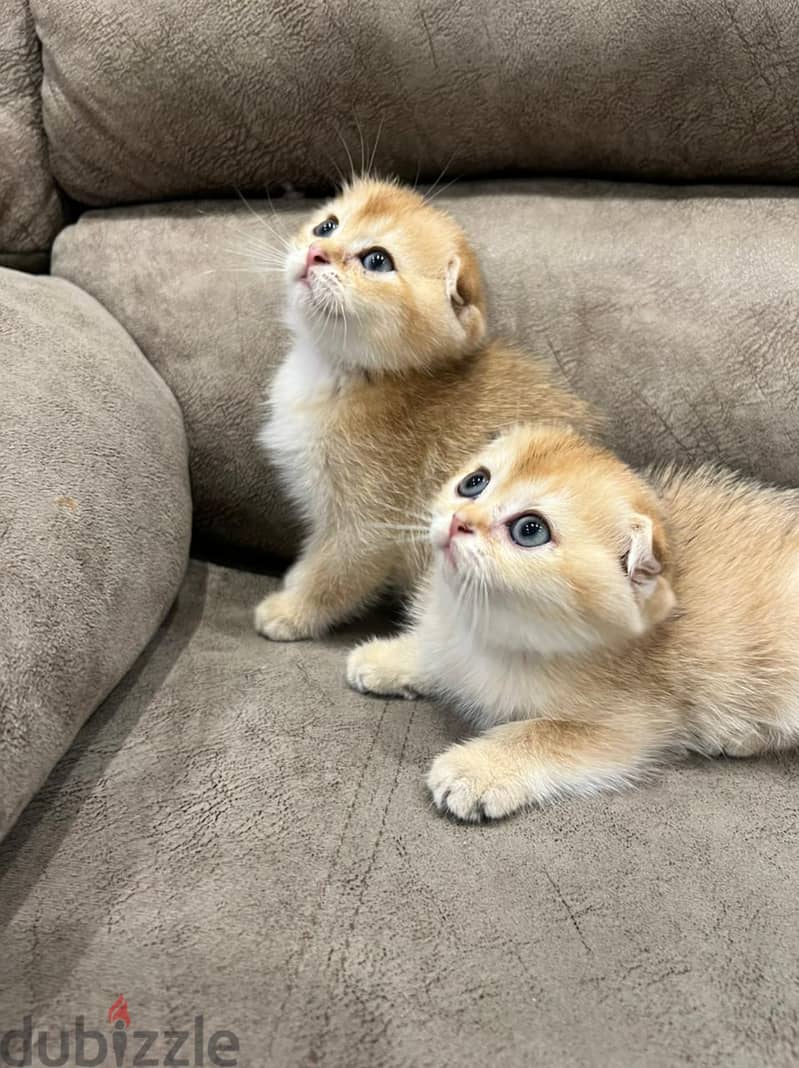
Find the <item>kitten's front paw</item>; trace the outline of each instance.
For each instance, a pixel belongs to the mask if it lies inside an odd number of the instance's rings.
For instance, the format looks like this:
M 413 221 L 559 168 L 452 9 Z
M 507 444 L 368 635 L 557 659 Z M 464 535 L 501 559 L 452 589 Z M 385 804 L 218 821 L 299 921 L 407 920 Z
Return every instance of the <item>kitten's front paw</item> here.
M 347 661 L 346 677 L 349 685 L 360 692 L 414 699 L 420 696 L 414 687 L 413 671 L 404 647 L 404 639 L 375 639 L 355 648 L 350 654 Z
M 291 641 L 309 639 L 319 632 L 302 613 L 297 599 L 288 591 L 280 591 L 265 598 L 256 607 L 254 617 L 255 629 L 263 636 L 273 641 Z
M 484 818 L 500 819 L 525 806 L 530 800 L 529 792 L 516 771 L 508 766 L 497 746 L 487 740 L 478 739 L 453 746 L 435 759 L 427 776 L 427 783 L 438 811 L 449 813 L 462 820 L 476 822 Z

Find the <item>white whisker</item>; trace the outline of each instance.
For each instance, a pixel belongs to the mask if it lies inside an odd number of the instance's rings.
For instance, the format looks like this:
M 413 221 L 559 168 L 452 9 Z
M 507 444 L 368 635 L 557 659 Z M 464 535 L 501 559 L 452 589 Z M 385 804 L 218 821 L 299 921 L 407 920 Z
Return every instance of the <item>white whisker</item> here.
M 415 534 L 419 534 L 425 537 L 430 533 L 426 527 L 415 527 L 410 523 L 393 523 L 365 522 L 366 527 L 370 527 L 379 528 L 383 530 L 400 531 L 411 531 Z
M 245 252 L 251 255 L 268 259 L 276 265 L 281 265 L 285 263 L 285 254 L 278 249 L 265 243 L 250 235 L 244 234 L 229 251 L 234 252 L 239 255 L 243 255 Z
M 429 201 L 440 182 L 442 180 L 454 158 L 456 150 L 453 150 L 437 178 L 424 195 L 424 199 Z
M 385 509 L 396 512 L 404 517 L 416 518 L 424 522 L 429 523 L 432 517 L 432 511 L 422 511 L 405 507 L 399 507 L 384 503 L 382 506 Z
M 232 267 L 210 268 L 199 273 L 203 275 L 218 273 L 254 273 L 258 274 L 265 273 L 285 273 L 283 268 L 254 266 L 250 268 L 242 267 Z
M 360 123 L 356 114 L 353 114 L 358 132 L 360 143 L 360 149 L 361 165 L 360 176 L 365 178 L 365 145 L 363 133 Z
M 374 145 L 371 153 L 367 170 L 367 174 L 371 176 L 372 169 L 376 155 L 384 123 L 384 117 L 381 117 Z
M 455 176 L 448 182 L 435 191 L 432 195 L 429 194 L 425 196 L 425 199 L 428 204 L 432 203 L 435 199 L 443 193 L 458 180 L 458 176 Z
M 255 219 L 261 223 L 265 228 L 269 229 L 272 233 L 284 247 L 288 252 L 291 247 L 287 239 L 277 231 L 277 229 L 264 217 L 255 211 L 239 189 L 236 186 L 235 190 L 242 202 Z
M 336 133 L 344 148 L 350 165 L 351 175 L 350 182 L 355 178 L 355 168 L 353 159 L 348 145 L 342 135 L 340 130 L 336 126 Z

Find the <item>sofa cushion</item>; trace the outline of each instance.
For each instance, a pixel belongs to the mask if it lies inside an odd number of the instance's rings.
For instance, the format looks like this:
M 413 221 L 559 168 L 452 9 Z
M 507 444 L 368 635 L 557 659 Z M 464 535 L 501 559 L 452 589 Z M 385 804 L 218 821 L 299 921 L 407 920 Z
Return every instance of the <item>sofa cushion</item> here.
M 460 724 L 424 702 L 386 701 L 348 692 L 343 679 L 344 655 L 353 635 L 288 645 L 267 644 L 251 628 L 251 605 L 274 587 L 274 580 L 193 562 L 174 614 L 130 674 L 90 721 L 0 850 L 0 1029 L 19 1028 L 28 1012 L 33 1030 L 73 1030 L 76 1014 L 109 1042 L 108 1008 L 123 995 L 130 1018 L 126 1064 L 133 1064 L 135 1030 L 159 1032 L 150 1057 L 165 1064 L 166 1029 L 192 1031 L 179 1056 L 194 1063 L 195 1016 L 203 1014 L 205 1043 L 217 1028 L 236 1032 L 241 1068 L 456 1068 L 747 1066 L 791 1066 L 797 1059 L 799 876 L 796 823 L 799 759 L 795 753 L 754 761 L 688 761 L 635 790 L 560 803 L 492 826 L 460 826 L 434 813 L 422 780 L 431 757 L 461 734 Z
M 353 0 L 273 4 L 258 1 L 152 0 L 144 7 L 119 0 L 31 0 L 42 42 L 45 74 L 43 101 L 53 169 L 64 189 L 83 202 L 99 205 L 285 182 L 309 186 L 350 167 L 340 137 L 360 164 L 359 129 L 364 131 L 367 158 L 382 126 L 375 164 L 412 180 L 418 170 L 431 179 L 448 163 L 450 173 L 465 176 L 514 169 L 637 176 L 658 179 L 756 178 L 789 181 L 799 177 L 799 146 L 794 117 L 799 109 L 799 25 L 792 0 L 731 5 L 727 0 L 704 0 L 683 5 L 625 0 L 602 4 L 567 0 L 520 4 L 518 0 L 465 0 L 454 15 L 450 0 L 400 0 L 386 5 Z
M 175 399 L 122 328 L 89 296 L 63 280 L 36 278 L 0 268 L 0 724 L 0 836 L 6 831 L 95 707 L 125 673 L 154 632 L 173 599 L 186 567 L 191 514 L 184 429 Z
M 793 189 L 677 188 L 582 182 L 518 182 L 463 185 L 436 201 L 450 209 L 474 237 L 488 283 L 492 327 L 520 341 L 564 373 L 576 389 L 609 413 L 610 440 L 631 462 L 718 460 L 775 482 L 799 484 L 799 367 L 792 325 L 799 313 L 799 256 L 794 236 L 799 226 L 799 198 Z M 267 383 L 288 342 L 282 319 L 281 275 L 260 272 L 246 254 L 253 241 L 277 242 L 269 227 L 290 233 L 309 206 L 306 202 L 280 201 L 274 216 L 260 203 L 261 220 L 239 203 L 174 204 L 88 213 L 58 236 L 52 270 L 91 291 L 122 322 L 177 395 L 188 425 L 197 531 L 201 537 L 241 547 L 286 552 L 296 547 L 297 530 L 255 440 Z
M 15 265 L 22 268 L 40 269 L 46 266 L 51 242 L 62 222 L 61 205 L 50 170 L 42 114 L 42 67 L 39 46 L 28 0 L 3 0 L 2 16 L 0 20 L 0 204 L 0 265 Z

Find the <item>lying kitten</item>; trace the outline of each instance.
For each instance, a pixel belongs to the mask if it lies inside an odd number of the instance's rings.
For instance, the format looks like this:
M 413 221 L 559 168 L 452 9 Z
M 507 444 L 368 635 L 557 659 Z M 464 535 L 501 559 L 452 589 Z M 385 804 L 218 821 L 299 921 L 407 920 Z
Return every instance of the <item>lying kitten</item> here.
M 309 534 L 301 556 L 287 574 L 283 589 L 260 602 L 255 613 L 255 628 L 273 641 L 312 638 L 355 612 L 390 583 L 407 590 L 423 572 L 428 558 L 427 546 L 410 537 L 436 487 L 497 429 L 540 417 L 564 418 L 585 426 L 589 421 L 586 405 L 556 383 L 542 364 L 504 344 L 485 341 L 485 302 L 476 259 L 461 229 L 444 213 L 430 206 L 419 193 L 387 182 L 361 178 L 345 188 L 339 197 L 314 213 L 297 236 L 285 259 L 289 319 L 295 343 L 276 375 L 270 397 L 270 415 L 261 436 L 289 494 L 308 524 Z
M 793 745 L 799 735 L 799 491 L 768 489 L 708 466 L 690 474 L 673 469 L 640 477 L 611 454 L 566 428 L 518 428 L 495 442 L 437 498 L 430 532 L 435 560 L 416 601 L 414 626 L 398 639 L 372 641 L 352 651 L 347 668 L 349 684 L 362 691 L 409 696 L 424 692 L 454 702 L 477 728 L 490 728 L 481 737 L 449 748 L 434 761 L 427 780 L 437 806 L 465 820 L 502 817 L 523 806 L 560 795 L 620 787 L 671 754 L 690 749 L 709 755 L 745 756 Z

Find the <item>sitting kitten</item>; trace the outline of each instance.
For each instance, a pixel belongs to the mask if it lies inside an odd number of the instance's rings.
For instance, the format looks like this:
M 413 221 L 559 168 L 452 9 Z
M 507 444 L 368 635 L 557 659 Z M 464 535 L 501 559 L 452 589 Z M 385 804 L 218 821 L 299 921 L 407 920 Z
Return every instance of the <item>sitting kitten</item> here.
M 350 684 L 361 691 L 408 696 L 424 693 L 452 701 L 484 735 L 448 749 L 434 761 L 427 780 L 437 806 L 465 820 L 502 817 L 521 807 L 560 795 L 623 786 L 668 756 L 686 750 L 740 757 L 793 745 L 799 736 L 799 492 L 763 487 L 710 466 L 685 474 L 671 468 L 642 477 L 568 428 L 515 428 L 483 450 L 482 456 L 438 496 L 430 531 L 435 560 L 415 602 L 415 625 L 398 639 L 370 641 L 351 652 L 347 671 Z
M 476 259 L 462 231 L 449 216 L 429 205 L 421 194 L 388 182 L 362 178 L 345 187 L 340 196 L 313 214 L 291 245 L 285 261 L 289 321 L 295 340 L 272 385 L 269 417 L 260 437 L 310 531 L 299 561 L 288 571 L 283 589 L 260 602 L 255 613 L 256 630 L 272 640 L 312 638 L 354 613 L 390 583 L 407 590 L 422 574 L 428 559 L 428 545 L 412 535 L 430 498 L 445 477 L 496 430 L 541 417 L 564 418 L 585 426 L 590 422 L 587 406 L 554 381 L 542 364 L 503 343 L 485 341 L 485 302 Z

